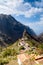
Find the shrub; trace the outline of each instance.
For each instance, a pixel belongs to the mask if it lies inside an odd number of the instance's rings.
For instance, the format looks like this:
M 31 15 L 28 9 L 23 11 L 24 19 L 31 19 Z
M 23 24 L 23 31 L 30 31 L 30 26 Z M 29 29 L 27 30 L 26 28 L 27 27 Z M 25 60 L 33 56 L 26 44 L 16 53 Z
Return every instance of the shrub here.
M 2 56 L 3 54 L 3 57 L 12 56 L 16 55 L 17 53 L 15 49 L 9 49 L 11 48 L 7 49 L 4 51 L 3 52 Z
M 9 63 L 8 59 L 6 58 L 0 58 L 0 65 L 3 65 Z
M 24 50 L 25 49 L 22 45 L 19 49 L 20 50 Z

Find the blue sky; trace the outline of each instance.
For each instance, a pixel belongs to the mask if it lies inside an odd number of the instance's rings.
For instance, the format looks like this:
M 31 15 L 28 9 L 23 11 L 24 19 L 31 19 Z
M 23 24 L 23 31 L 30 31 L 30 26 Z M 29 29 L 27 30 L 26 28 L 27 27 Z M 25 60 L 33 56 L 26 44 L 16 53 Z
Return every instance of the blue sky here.
M 10 14 L 14 17 L 19 21 L 25 25 L 28 26 L 34 30 L 36 34 L 39 34 L 43 32 L 43 0 L 0 0 L 0 14 L 3 14 L 1 13 L 9 15 Z

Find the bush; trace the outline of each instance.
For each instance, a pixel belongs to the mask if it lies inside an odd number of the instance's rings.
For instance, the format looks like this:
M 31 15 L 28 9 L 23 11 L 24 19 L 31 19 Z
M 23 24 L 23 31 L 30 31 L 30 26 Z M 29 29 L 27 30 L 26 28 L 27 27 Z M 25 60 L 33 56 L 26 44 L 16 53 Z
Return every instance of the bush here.
M 0 58 L 0 65 L 3 65 L 9 63 L 8 59 L 6 58 Z
M 17 54 L 17 53 L 15 49 L 9 49 L 11 48 L 7 49 L 4 51 L 3 51 L 2 55 L 4 56 L 2 57 L 13 56 Z
M 20 50 L 24 50 L 25 49 L 22 45 L 19 49 Z
M 39 54 L 43 54 L 43 44 L 39 44 L 38 48 L 38 52 Z

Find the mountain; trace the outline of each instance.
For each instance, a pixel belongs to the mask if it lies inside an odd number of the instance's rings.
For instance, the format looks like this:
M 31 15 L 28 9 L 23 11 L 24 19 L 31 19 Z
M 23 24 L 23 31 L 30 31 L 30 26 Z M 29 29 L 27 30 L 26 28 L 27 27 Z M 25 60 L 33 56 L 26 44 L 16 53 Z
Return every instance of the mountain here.
M 7 46 L 6 42 L 7 43 L 9 44 L 14 42 L 23 36 L 24 29 L 25 31 L 26 29 L 26 31 L 28 34 L 29 35 L 33 38 L 36 39 L 35 37 L 37 37 L 33 30 L 26 26 L 17 21 L 17 20 L 10 15 L 8 15 L 0 14 L 0 45 L 4 45 L 5 46 L 6 45 Z
M 41 33 L 38 37 L 38 39 L 41 41 L 39 42 L 43 42 L 43 33 Z

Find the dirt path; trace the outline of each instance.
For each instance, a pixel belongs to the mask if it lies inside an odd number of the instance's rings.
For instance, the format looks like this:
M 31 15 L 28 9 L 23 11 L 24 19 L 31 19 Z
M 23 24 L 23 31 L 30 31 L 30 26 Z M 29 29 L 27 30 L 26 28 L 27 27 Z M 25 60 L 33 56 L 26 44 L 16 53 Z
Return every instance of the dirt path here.
M 9 62 L 10 63 L 6 65 L 18 65 L 17 60 L 13 60 Z
M 33 62 L 32 60 L 32 65 L 34 65 L 38 63 L 43 65 L 43 56 L 38 56 L 40 57 L 36 56 L 38 57 L 34 60 L 37 62 Z M 10 63 L 6 65 L 19 65 L 17 60 L 13 60 L 9 62 Z M 31 65 L 31 62 L 28 60 L 29 58 L 26 54 L 26 58 L 28 58 L 27 60 L 23 62 L 23 65 Z M 20 56 L 21 59 L 21 55 L 23 55 L 22 53 Z M 25 58 L 24 55 L 23 57 Z M 23 60 L 22 59 L 22 61 L 23 61 Z
M 43 59 L 41 59 L 36 61 L 40 62 L 39 63 L 43 64 Z

